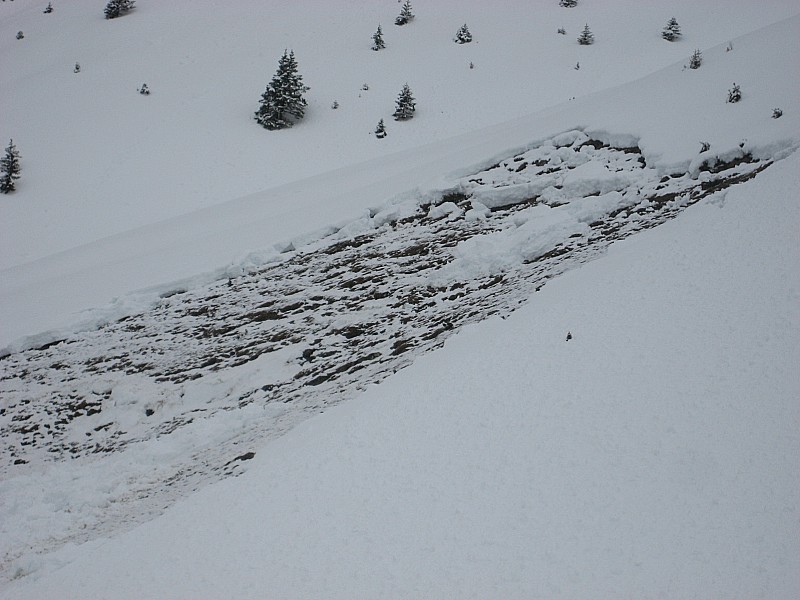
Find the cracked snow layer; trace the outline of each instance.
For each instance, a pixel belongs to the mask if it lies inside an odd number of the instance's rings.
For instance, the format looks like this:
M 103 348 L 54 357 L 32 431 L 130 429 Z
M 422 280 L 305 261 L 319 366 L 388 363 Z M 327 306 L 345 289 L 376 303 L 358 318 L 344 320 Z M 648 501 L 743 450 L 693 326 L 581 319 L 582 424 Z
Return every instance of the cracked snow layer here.
M 573 131 L 461 180 L 437 202 L 390 220 L 376 217 L 369 231 L 347 238 L 328 238 L 287 254 L 284 260 L 214 284 L 164 297 L 155 308 L 40 348 L 15 353 L 0 359 L 0 490 L 7 519 L 25 518 L 31 527 L 23 540 L 4 525 L 0 577 L 16 577 L 36 567 L 30 556 L 119 531 L 159 514 L 171 503 L 203 485 L 237 473 L 254 449 L 326 407 L 341 401 L 409 364 L 417 355 L 438 346 L 461 326 L 513 310 L 549 279 L 599 255 L 616 240 L 665 222 L 693 203 L 750 178 L 772 163 L 743 152 L 736 159 L 707 166 L 694 177 L 687 173 L 663 176 L 647 166 L 638 147 L 616 148 Z

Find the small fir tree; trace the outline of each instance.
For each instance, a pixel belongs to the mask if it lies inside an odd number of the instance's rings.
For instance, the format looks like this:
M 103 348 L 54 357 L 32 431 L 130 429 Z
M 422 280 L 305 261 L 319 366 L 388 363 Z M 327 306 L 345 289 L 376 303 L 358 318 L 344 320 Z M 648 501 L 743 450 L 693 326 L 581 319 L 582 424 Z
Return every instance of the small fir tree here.
M 378 139 L 382 139 L 387 136 L 387 132 L 385 128 L 384 120 L 380 119 L 375 130 L 375 135 Z
M 73 72 L 75 73 L 79 73 L 81 69 L 80 64 L 76 62 L 74 68 Z
M 679 25 L 675 17 L 672 17 L 662 31 L 662 38 L 668 41 L 673 41 L 681 36 L 681 30 Z
M 739 84 L 734 83 L 732 88 L 728 90 L 728 96 L 727 103 L 736 103 L 740 101 L 742 96 Z
M 396 25 L 401 26 L 409 23 L 415 16 L 412 11 L 410 0 L 406 0 L 402 6 L 400 14 L 396 17 L 395 22 Z
M 0 161 L 0 192 L 6 194 L 15 191 L 15 181 L 19 179 L 21 170 L 19 152 L 11 139 L 5 150 L 5 156 Z
M 24 35 L 23 31 L 18 31 L 16 38 L 18 40 L 24 39 Z
M 559 5 L 562 7 L 572 8 L 576 6 L 577 4 L 577 0 L 560 0 Z
M 138 92 L 142 95 L 150 95 L 150 90 L 146 83 L 143 83 L 141 87 L 141 88 L 138 89 Z
M 587 24 L 586 24 L 581 34 L 577 40 L 579 44 L 584 45 L 591 45 L 594 41 L 594 37 Z
M 778 108 L 774 108 L 773 110 L 772 117 L 774 119 L 780 118 L 783 114 L 783 113 L 782 109 Z
M 302 76 L 298 72 L 298 65 L 293 52 L 286 50 L 280 60 L 276 73 L 263 94 L 260 101 L 261 106 L 255 114 L 256 121 L 265 128 L 271 130 L 284 129 L 292 126 L 294 122 L 303 118 L 307 102 L 302 95 L 310 89 L 303 84 Z
M 557 33 L 562 35 L 566 35 L 566 31 L 565 28 L 561 27 L 559 29 L 558 27 Z
M 134 9 L 135 0 L 109 0 L 105 8 L 104 13 L 106 19 L 114 19 L 123 16 Z
M 689 69 L 697 69 L 701 66 L 702 62 L 702 54 L 700 50 L 696 49 L 691 56 L 689 62 Z
M 52 3 L 48 3 L 47 7 L 44 9 L 43 13 L 45 14 L 49 14 L 53 12 L 53 10 Z
M 455 43 L 461 44 L 470 43 L 472 40 L 472 35 L 469 30 L 466 24 L 464 24 L 458 30 L 454 39 Z
M 408 120 L 412 118 L 415 111 L 415 99 L 413 98 L 411 90 L 407 82 L 403 87 L 396 101 L 396 109 L 393 116 L 396 121 Z
M 385 48 L 385 43 L 383 37 L 381 26 L 379 25 L 376 32 L 372 36 L 373 43 L 372 48 L 373 51 L 378 51 Z

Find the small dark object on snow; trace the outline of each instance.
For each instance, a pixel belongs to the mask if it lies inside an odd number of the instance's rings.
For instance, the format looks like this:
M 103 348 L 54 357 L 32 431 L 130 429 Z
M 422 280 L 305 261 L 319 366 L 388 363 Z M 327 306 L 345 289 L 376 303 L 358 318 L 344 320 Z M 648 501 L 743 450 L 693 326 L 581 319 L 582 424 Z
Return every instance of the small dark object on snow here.
M 151 408 L 147 408 L 145 411 L 145 415 L 148 416 L 148 417 L 153 415 L 155 411 Z
M 18 31 L 17 36 L 16 34 L 16 39 L 20 40 L 24 38 L 24 34 L 22 31 Z
M 709 150 L 711 146 L 709 142 L 701 141 L 700 144 L 701 144 L 701 148 L 700 153 L 705 152 Z
M 571 340 L 573 336 L 572 336 L 571 332 L 568 331 L 566 338 L 566 341 L 570 341 Z
M 780 108 L 774 108 L 773 111 L 772 118 L 775 119 L 779 118 L 782 116 L 783 112 Z
M 138 90 L 140 94 L 145 95 L 150 95 L 150 91 L 146 83 L 144 83 Z
M 312 362 L 314 359 L 314 350 L 309 348 L 310 349 L 305 349 L 302 354 L 302 359 L 307 362 Z
M 75 65 L 73 72 L 75 73 L 79 73 L 81 69 L 80 64 L 76 62 Z
M 43 13 L 46 14 L 52 13 L 53 11 L 52 3 L 48 3 L 47 7 L 44 9 Z

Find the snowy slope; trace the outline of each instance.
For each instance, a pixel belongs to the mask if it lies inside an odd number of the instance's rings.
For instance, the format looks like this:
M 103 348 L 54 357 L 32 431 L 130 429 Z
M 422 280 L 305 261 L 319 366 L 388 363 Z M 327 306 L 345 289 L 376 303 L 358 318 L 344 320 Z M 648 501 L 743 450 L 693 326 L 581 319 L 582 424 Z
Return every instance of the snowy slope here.
M 734 12 L 727 2 L 672 2 L 670 8 L 620 0 L 615 13 L 605 5 L 562 9 L 552 3 L 440 3 L 418 9 L 418 18 L 406 28 L 391 26 L 397 3 L 317 3 L 310 12 L 303 3 L 279 3 L 266 13 L 261 2 L 217 4 L 140 2 L 134 14 L 106 23 L 93 2 L 66 3 L 47 16 L 30 3 L 1 4 L 3 137 L 14 137 L 23 155 L 25 172 L 17 193 L 0 201 L 0 317 L 4 324 L 0 345 L 83 319 L 78 310 L 103 305 L 132 291 L 216 271 L 258 249 L 269 251 L 359 216 L 407 191 L 438 184 L 443 176 L 580 125 L 639 139 L 648 159 L 668 167 L 692 159 L 701 140 L 712 142 L 715 152 L 728 152 L 744 139 L 755 146 L 794 136 L 800 127 L 791 105 L 799 97 L 796 78 L 780 76 L 796 68 L 797 37 L 778 33 L 784 47 L 763 42 L 771 33 L 740 41 L 731 53 L 724 48 L 734 37 L 798 12 L 794 2 L 741 3 Z M 285 46 L 293 47 L 310 90 L 308 118 L 290 131 L 266 132 L 251 120 L 259 96 Z M 369 135 L 379 117 L 389 117 L 397 91 L 408 80 L 418 99 L 417 117 L 404 124 L 391 123 L 385 141 Z M 683 24 L 684 38 L 668 44 L 658 34 L 673 12 Z M 450 31 L 471 20 L 475 42 L 462 46 L 452 44 Z M 382 52 L 369 51 L 369 37 L 379 21 L 384 24 L 388 48 Z M 592 47 L 579 47 L 573 33 L 590 21 L 598 39 Z M 741 84 L 748 102 L 725 107 L 726 92 L 734 81 Z M 587 95 L 638 78 L 669 64 L 646 84 Z M 697 71 L 681 70 L 695 47 L 705 51 L 705 64 Z M 146 79 L 154 93 L 143 99 L 134 90 Z M 769 117 L 774 106 L 785 108 L 784 119 L 773 122 Z M 228 43 L 207 43 L 210 30 Z M 28 30 L 24 40 L 13 39 L 18 29 Z M 75 60 L 83 64 L 80 74 L 71 73 Z M 338 111 L 328 108 L 334 98 L 341 102 Z M 58 110 L 48 107 L 55 92 Z
M 140 0 L 134 14 L 107 23 L 95 2 L 56 3 L 50 16 L 33 2 L 0 2 L 0 135 L 19 144 L 25 168 L 18 192 L 0 199 L 0 354 L 9 354 L 0 370 L 0 427 L 45 438 L 49 424 L 20 410 L 32 402 L 44 413 L 70 396 L 103 398 L 77 410 L 63 443 L 4 455 L 0 494 L 0 596 L 17 598 L 88 597 L 309 597 L 667 597 L 794 598 L 799 592 L 798 458 L 800 301 L 797 197 L 800 135 L 799 18 L 796 2 L 584 2 L 569 11 L 552 2 L 439 2 L 415 7 L 418 17 L 407 29 L 392 26 L 396 2 L 228 3 Z M 310 90 L 308 118 L 288 132 L 264 132 L 250 116 L 285 47 L 294 48 Z M 299 355 L 325 326 L 337 332 L 318 347 L 346 354 L 350 326 L 372 317 L 371 353 L 329 386 Z M 374 239 L 373 260 L 310 270 L 308 289 L 267 274 L 291 272 L 307 257 L 327 256 Z M 226 338 L 169 319 L 171 312 L 207 319 L 212 299 L 236 294 L 212 307 L 241 312 L 238 334 Z M 445 239 L 443 257 L 403 236 L 403 217 L 446 233 L 449 222 L 479 235 Z M 702 198 L 673 221 L 613 245 L 607 256 L 553 279 L 605 251 L 621 223 L 632 233 L 659 208 L 674 216 L 693 199 Z M 418 98 L 417 117 L 401 125 L 388 120 L 397 91 L 407 80 Z M 305 301 L 281 318 L 312 329 L 289 331 L 257 303 L 295 295 Z M 388 349 L 407 312 L 426 320 L 393 364 Z M 391 273 L 388 256 L 430 255 L 423 275 Z M 361 302 L 362 315 L 316 308 L 328 295 Z M 247 338 L 265 334 L 284 343 L 248 357 Z M 431 309 L 392 295 L 402 288 L 435 294 Z M 672 45 L 660 39 L 660 29 L 675 14 L 685 35 Z M 449 309 L 473 313 L 455 326 L 502 314 L 452 335 Z M 198 338 L 215 357 L 189 379 Z M 162 380 L 148 351 L 176 365 L 177 380 Z M 76 347 L 128 364 L 103 371 Z M 373 54 L 368 37 L 381 22 L 389 48 Z M 598 42 L 583 49 L 573 39 L 587 21 Z M 466 20 L 476 41 L 456 46 L 451 35 Z M 288 405 L 269 395 L 283 379 L 294 384 Z M 540 280 L 524 281 L 523 269 L 546 257 Z M 352 273 L 365 269 L 382 282 L 360 289 Z M 731 188 L 716 188 L 715 161 L 723 161 Z M 379 117 L 387 118 L 389 137 L 378 141 L 370 134 Z M 682 68 L 696 47 L 706 59 L 698 71 Z M 743 86 L 742 103 L 724 103 L 733 81 Z M 524 202 L 519 212 L 486 212 L 511 200 Z M 146 80 L 154 94 L 142 99 L 134 89 Z M 97 440 L 99 453 L 69 454 Z M 142 329 L 154 338 L 113 337 Z M 66 337 L 70 343 L 18 353 Z M 420 355 L 446 338 L 444 349 Z
M 551 282 L 516 313 L 471 327 L 380 386 L 303 424 L 258 451 L 246 474 L 200 491 L 155 520 L 114 539 L 63 549 L 56 557 L 65 567 L 27 577 L 3 590 L 8 598 L 350 598 L 357 597 L 592 598 L 596 597 L 790 599 L 800 594 L 799 431 L 800 292 L 797 190 L 800 160 L 794 155 L 721 199 L 700 205 L 667 224 L 613 246 L 608 256 Z

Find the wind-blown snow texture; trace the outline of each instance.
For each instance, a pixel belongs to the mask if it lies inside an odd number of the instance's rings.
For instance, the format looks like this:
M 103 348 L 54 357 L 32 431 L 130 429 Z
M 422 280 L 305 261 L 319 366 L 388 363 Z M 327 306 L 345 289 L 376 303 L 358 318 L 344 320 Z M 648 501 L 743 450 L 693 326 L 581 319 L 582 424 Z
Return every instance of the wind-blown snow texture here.
M 563 10 L 555 3 L 435 3 L 403 29 L 389 25 L 400 6 L 393 2 L 299 5 L 152 3 L 140 1 L 131 15 L 107 24 L 91 2 L 56 5 L 52 15 L 21 1 L 1 5 L 3 120 L 0 135 L 14 138 L 24 156 L 19 191 L 0 202 L 3 249 L 0 266 L 2 478 L 0 482 L 1 596 L 24 597 L 667 597 L 794 598 L 800 591 L 800 520 L 798 514 L 800 291 L 797 200 L 800 86 L 796 77 L 800 18 L 793 3 L 614 2 Z M 310 92 L 308 117 L 289 132 L 264 132 L 251 120 L 255 105 L 284 48 L 294 48 Z M 419 101 L 416 117 L 402 125 L 388 119 L 397 92 L 407 80 Z M 684 29 L 680 42 L 663 42 L 659 31 L 673 14 Z M 476 39 L 467 48 L 452 43 L 452 30 L 466 20 Z M 588 21 L 596 44 L 579 48 L 573 36 Z M 382 22 L 387 50 L 370 52 L 370 35 Z M 682 68 L 696 46 L 705 62 L 697 71 Z M 724 104 L 733 81 L 743 86 L 742 103 Z M 380 116 L 391 124 L 385 141 L 370 135 Z M 134 92 L 145 80 L 154 92 L 145 99 Z

